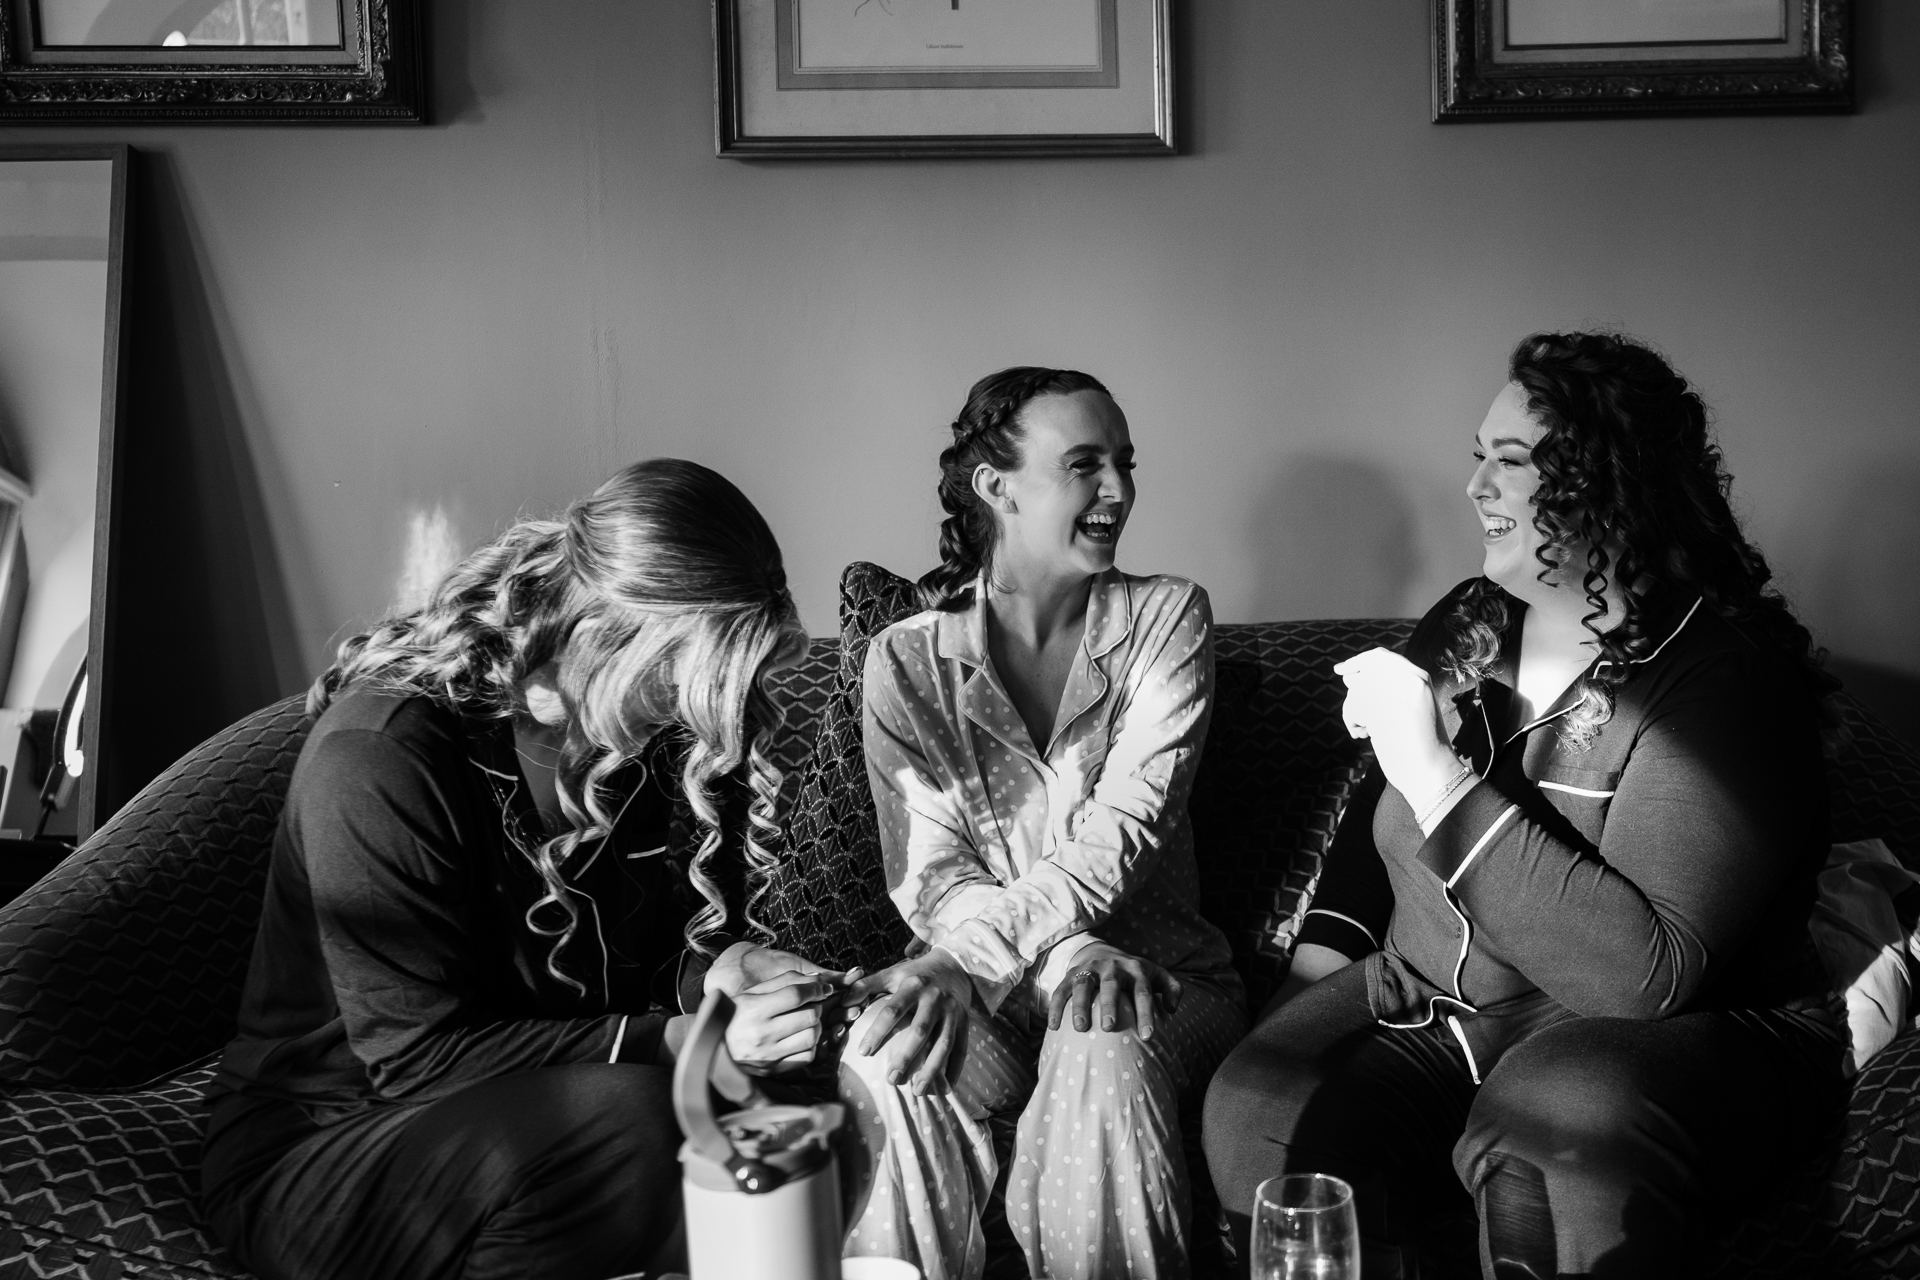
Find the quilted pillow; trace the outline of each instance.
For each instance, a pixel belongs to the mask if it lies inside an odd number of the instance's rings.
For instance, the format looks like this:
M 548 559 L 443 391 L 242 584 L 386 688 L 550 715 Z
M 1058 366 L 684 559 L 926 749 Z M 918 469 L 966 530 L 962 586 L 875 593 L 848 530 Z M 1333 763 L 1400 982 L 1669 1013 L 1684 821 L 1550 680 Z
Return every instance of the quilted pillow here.
M 862 742 L 862 677 L 868 641 L 888 626 L 919 611 L 912 583 L 876 565 L 855 561 L 841 579 L 841 629 L 839 663 L 811 755 L 804 770 L 787 828 L 786 850 L 758 914 L 776 926 L 780 946 L 828 967 L 878 969 L 898 961 L 912 936 L 887 894 L 875 811 L 868 782 Z

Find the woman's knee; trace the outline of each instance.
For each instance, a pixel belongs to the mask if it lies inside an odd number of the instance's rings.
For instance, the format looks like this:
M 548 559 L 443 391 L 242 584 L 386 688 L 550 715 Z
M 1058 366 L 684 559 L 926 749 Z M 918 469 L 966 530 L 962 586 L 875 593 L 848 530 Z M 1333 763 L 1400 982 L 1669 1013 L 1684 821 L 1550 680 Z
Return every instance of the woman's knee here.
M 1647 1072 L 1647 1063 L 1630 1042 L 1592 1034 L 1554 1035 L 1550 1030 L 1513 1049 L 1488 1076 L 1472 1106 L 1454 1159 L 1457 1171 L 1470 1188 L 1478 1188 L 1496 1168 L 1531 1167 L 1549 1184 L 1561 1178 L 1647 1180 L 1678 1169 L 1674 1159 L 1687 1139 Z

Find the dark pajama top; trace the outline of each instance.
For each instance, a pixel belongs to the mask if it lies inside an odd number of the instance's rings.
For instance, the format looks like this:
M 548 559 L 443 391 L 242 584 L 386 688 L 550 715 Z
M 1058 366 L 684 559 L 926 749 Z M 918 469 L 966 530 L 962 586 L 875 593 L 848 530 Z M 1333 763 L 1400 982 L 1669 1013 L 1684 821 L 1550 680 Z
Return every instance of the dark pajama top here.
M 296 765 L 271 858 L 264 905 L 235 1037 L 209 1093 L 298 1103 L 315 1124 L 329 1124 L 379 1105 L 430 1102 L 478 1081 L 552 1065 L 588 1062 L 661 1063 L 663 1028 L 673 1012 L 698 1005 L 706 963 L 683 946 L 683 926 L 703 902 L 686 881 L 682 859 L 670 850 L 682 742 L 669 731 L 615 778 L 615 794 L 629 796 L 608 841 L 579 849 L 564 869 L 581 921 L 559 962 L 586 991 L 571 989 L 546 969 L 553 940 L 530 927 L 526 914 L 545 888 L 522 848 L 537 848 L 539 823 L 518 765 L 509 724 L 468 720 L 428 699 L 350 691 L 320 717 Z M 535 920 L 549 927 L 565 917 L 550 903 Z M 731 920 L 715 952 L 733 940 Z
M 1369 1002 L 1375 1018 L 1395 1026 L 1448 1025 L 1481 1072 L 1525 1034 L 1571 1015 L 1656 1019 L 1694 1011 L 1822 1007 L 1827 985 L 1806 926 L 1828 842 L 1825 783 L 1814 696 L 1800 672 L 1772 645 L 1699 602 L 1675 610 L 1666 635 L 1618 687 L 1614 713 L 1585 748 L 1565 740 L 1560 725 L 1581 694 L 1585 675 L 1539 718 L 1521 724 L 1514 691 L 1524 607 L 1517 604 L 1494 674 L 1483 682 L 1450 681 L 1436 672 L 1443 622 L 1465 582 L 1424 617 L 1408 643 L 1407 656 L 1433 675 L 1447 734 L 1480 778 L 1427 837 L 1405 799 L 1374 768 L 1349 803 L 1299 939 L 1366 960 Z

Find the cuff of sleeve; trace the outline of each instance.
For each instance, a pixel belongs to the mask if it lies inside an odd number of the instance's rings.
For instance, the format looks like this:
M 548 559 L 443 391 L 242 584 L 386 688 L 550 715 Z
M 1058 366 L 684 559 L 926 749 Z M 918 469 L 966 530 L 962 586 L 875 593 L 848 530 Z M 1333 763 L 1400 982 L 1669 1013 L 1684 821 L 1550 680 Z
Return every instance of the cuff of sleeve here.
M 963 886 L 952 891 L 927 918 L 931 930 L 939 937 L 962 928 L 990 909 L 1007 892 L 1004 888 L 995 884 L 976 883 Z
M 1450 887 L 1454 886 L 1486 853 L 1503 831 L 1510 829 L 1519 812 L 1518 806 L 1494 786 L 1484 781 L 1472 786 L 1439 823 L 1421 846 L 1416 858 Z
M 976 997 L 989 1013 L 997 1013 L 1015 984 L 1015 979 L 980 973 L 963 952 L 946 943 L 935 943 L 929 950 L 938 950 L 946 953 L 969 975 Z
M 658 1060 L 662 1038 L 667 1017 L 663 1014 L 646 1014 L 642 1015 L 624 1015 L 609 1019 L 609 1054 L 607 1062 L 652 1064 Z
M 1329 948 L 1353 960 L 1379 949 L 1379 943 L 1368 929 L 1349 916 L 1324 908 L 1316 908 L 1309 911 L 1294 942 L 1296 948 L 1303 944 L 1313 944 Z
M 1037 968 L 1035 979 L 1036 989 L 1049 995 L 1065 978 L 1072 969 L 1077 958 L 1085 949 L 1099 940 L 1089 931 L 1069 936 L 1053 946 Z

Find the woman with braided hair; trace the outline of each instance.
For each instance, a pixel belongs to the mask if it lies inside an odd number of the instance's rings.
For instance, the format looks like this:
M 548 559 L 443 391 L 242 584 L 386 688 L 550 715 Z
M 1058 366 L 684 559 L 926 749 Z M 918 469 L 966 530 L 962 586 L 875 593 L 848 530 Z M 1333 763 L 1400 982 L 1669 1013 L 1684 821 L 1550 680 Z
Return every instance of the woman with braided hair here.
M 308 697 L 317 720 L 291 779 L 239 1022 L 214 1087 L 203 1169 L 205 1208 L 217 1234 L 248 1267 L 269 1280 L 552 1277 L 597 1280 L 675 1257 L 679 1222 L 677 1128 L 670 1105 L 670 1064 L 704 990 L 725 989 L 738 1003 L 727 1046 L 747 1068 L 765 1073 L 809 1064 L 845 993 L 845 978 L 757 944 L 751 892 L 766 864 L 779 776 L 766 753 L 780 714 L 763 687 L 768 674 L 805 648 L 773 534 L 745 496 L 720 475 L 692 463 L 663 459 L 631 465 L 554 521 L 524 520 L 450 572 L 426 604 L 348 641 Z M 669 835 L 680 804 L 690 809 L 694 849 Z
M 1402 654 L 1376 649 L 1341 662 L 1348 731 L 1371 742 L 1376 764 L 1344 814 L 1279 999 L 1220 1069 L 1207 1098 L 1206 1149 L 1215 1184 L 1243 1242 L 1257 1183 L 1295 1169 L 1335 1173 L 1355 1184 L 1368 1276 L 1433 1275 L 1685 1277 L 1711 1269 L 1702 1248 L 1729 1213 L 1753 1215 L 1790 1184 L 1841 1106 L 1842 1035 L 1807 923 L 1828 846 L 1820 705 L 1833 684 L 1728 505 L 1729 481 L 1700 396 L 1653 350 L 1612 333 L 1570 333 L 1523 339 L 1477 436 L 1468 494 L 1482 525 L 1483 574 L 1458 586 L 1420 621 Z
M 1175 1278 L 1189 1273 L 1189 1193 L 1181 1114 L 1246 1027 L 1242 993 L 1223 934 L 1200 915 L 1187 797 L 1212 707 L 1211 623 L 1205 592 L 1182 578 L 1123 574 L 1114 557 L 1134 503 L 1134 454 L 1126 418 L 1099 381 L 1074 371 L 1013 367 L 974 385 L 941 458 L 942 564 L 921 581 L 926 610 L 874 639 L 865 663 L 865 749 L 892 898 L 921 944 L 912 959 L 856 984 L 860 997 L 880 996 L 850 1032 L 849 1057 L 917 1096 L 939 1099 L 966 1120 L 1018 1115 L 1012 1159 L 1002 1178 L 1008 1220 L 1035 1276 Z M 976 1144 L 969 1196 L 949 1209 L 971 1224 L 998 1172 L 992 1147 Z M 895 1143 L 886 1160 L 911 1154 Z

